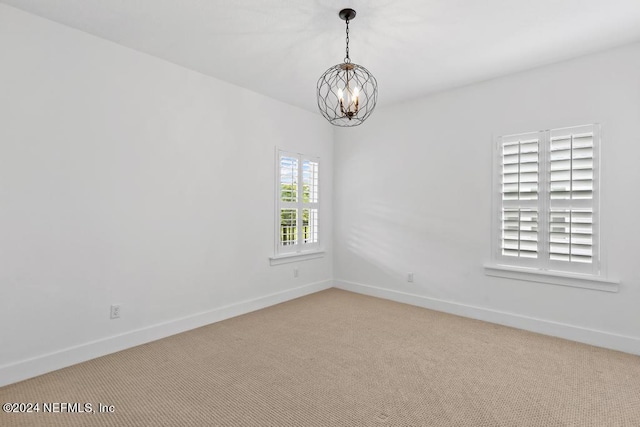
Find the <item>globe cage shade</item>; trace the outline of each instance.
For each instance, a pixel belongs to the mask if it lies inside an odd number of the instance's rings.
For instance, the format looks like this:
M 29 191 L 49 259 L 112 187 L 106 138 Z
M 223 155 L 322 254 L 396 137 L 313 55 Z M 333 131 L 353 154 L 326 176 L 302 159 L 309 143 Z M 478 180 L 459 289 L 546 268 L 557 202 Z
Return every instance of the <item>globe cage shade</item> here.
M 376 105 L 378 92 L 376 78 L 364 67 L 350 62 L 346 62 L 329 68 L 319 79 L 317 85 L 317 96 L 318 106 L 323 116 L 333 125 L 344 127 L 350 127 L 362 124 L 372 113 Z
M 356 16 L 356 11 L 349 8 L 341 10 L 338 15 L 346 24 L 346 45 L 344 62 L 328 69 L 319 79 L 317 85 L 317 100 L 319 109 L 325 118 L 333 125 L 345 127 L 357 126 L 363 123 L 372 113 L 376 105 L 378 92 L 376 79 L 365 67 L 351 62 L 349 55 L 349 24 Z

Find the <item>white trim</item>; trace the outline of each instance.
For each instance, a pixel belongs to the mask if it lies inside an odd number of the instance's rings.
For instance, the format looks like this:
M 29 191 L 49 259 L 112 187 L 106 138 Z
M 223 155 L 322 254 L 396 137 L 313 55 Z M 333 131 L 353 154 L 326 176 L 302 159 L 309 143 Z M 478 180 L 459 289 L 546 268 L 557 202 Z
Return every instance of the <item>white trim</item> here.
M 569 273 L 557 271 L 542 270 L 535 268 L 525 268 L 501 265 L 497 264 L 484 264 L 485 275 L 520 280 L 544 283 L 565 286 L 589 289 L 610 292 L 618 292 L 620 282 L 617 280 L 585 274 Z
M 0 366 L 0 387 L 72 365 L 139 345 L 247 313 L 330 288 L 332 284 L 331 279 L 319 282 L 313 283 L 252 299 L 231 304 L 200 313 L 142 328 L 114 336 L 93 341 L 6 365 Z
M 341 280 L 334 280 L 334 287 L 345 290 L 439 311 L 530 331 L 592 345 L 630 353 L 640 355 L 640 337 L 627 336 L 563 323 L 480 307 L 463 304 L 373 286 Z
M 312 252 L 288 253 L 275 256 L 269 258 L 271 266 L 278 265 L 295 262 L 308 260 L 312 259 L 321 258 L 325 256 L 325 251 L 314 251 Z

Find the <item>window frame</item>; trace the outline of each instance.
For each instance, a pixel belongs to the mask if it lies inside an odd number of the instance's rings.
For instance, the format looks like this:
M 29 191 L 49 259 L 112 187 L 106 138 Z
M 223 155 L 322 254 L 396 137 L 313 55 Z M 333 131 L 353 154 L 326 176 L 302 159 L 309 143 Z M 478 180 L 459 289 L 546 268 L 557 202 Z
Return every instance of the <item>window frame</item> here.
M 320 184 L 321 164 L 320 157 L 276 148 L 275 153 L 275 191 L 274 198 L 275 202 L 274 219 L 274 255 L 270 258 L 272 265 L 321 257 L 324 253 L 321 247 L 321 219 L 321 196 L 322 188 Z M 297 159 L 298 165 L 297 176 L 296 201 L 283 201 L 281 190 L 281 157 L 289 157 Z M 296 243 L 285 246 L 281 244 L 281 209 L 296 209 Z M 317 180 L 316 201 L 305 202 L 303 197 L 304 191 L 304 170 L 303 165 L 305 161 L 316 162 Z M 304 242 L 303 213 L 305 209 L 315 209 L 317 217 L 315 224 L 316 230 L 316 239 L 312 242 Z
M 492 187 L 493 191 L 491 219 L 491 263 L 484 266 L 487 275 L 603 290 L 617 291 L 618 281 L 607 279 L 601 252 L 601 235 L 600 231 L 601 217 L 600 201 L 601 181 L 601 144 L 602 132 L 600 123 L 551 129 L 540 131 L 494 137 L 492 155 Z M 502 212 L 504 208 L 516 207 L 520 201 L 505 204 L 502 198 L 502 154 L 503 144 L 510 138 L 529 138 L 533 136 L 538 137 L 538 199 L 520 204 L 519 208 L 536 208 L 538 213 L 537 259 L 523 259 L 519 257 L 510 257 L 502 254 Z M 551 139 L 564 132 L 576 135 L 586 130 L 590 129 L 593 134 L 593 196 L 588 202 L 571 199 L 566 201 L 550 200 L 551 173 Z M 581 264 L 575 262 L 555 261 L 550 259 L 549 241 L 550 231 L 550 215 L 553 209 L 568 209 L 573 210 L 590 209 L 592 213 L 592 264 Z

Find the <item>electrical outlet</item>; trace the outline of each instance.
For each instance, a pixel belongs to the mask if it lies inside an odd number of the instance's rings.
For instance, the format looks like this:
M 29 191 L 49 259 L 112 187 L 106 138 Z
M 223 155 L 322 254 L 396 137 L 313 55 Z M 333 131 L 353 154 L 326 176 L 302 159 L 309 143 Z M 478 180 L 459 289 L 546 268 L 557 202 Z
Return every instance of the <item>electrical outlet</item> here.
M 407 282 L 414 282 L 414 274 L 411 272 L 410 271 L 407 275 Z
M 293 270 L 293 274 L 294 278 L 300 277 L 299 276 L 299 271 L 298 267 L 295 267 Z
M 110 317 L 111 319 L 115 319 L 120 318 L 121 310 L 121 306 L 119 305 L 111 305 L 110 313 Z

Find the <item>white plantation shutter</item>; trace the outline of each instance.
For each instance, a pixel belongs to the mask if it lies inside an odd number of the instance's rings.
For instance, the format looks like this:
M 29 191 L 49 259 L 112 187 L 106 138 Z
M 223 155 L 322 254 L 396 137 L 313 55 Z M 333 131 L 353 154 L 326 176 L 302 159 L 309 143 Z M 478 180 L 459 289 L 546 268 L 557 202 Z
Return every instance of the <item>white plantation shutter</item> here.
M 302 222 L 302 240 L 307 246 L 318 243 L 318 197 L 319 179 L 318 170 L 319 164 L 317 160 L 303 159 L 302 163 L 303 167 L 302 169 L 303 195 L 302 205 L 303 209 Z
M 549 215 L 548 220 L 549 268 L 577 272 L 598 273 L 599 265 L 596 228 L 598 175 L 597 165 L 599 149 L 599 129 L 595 124 L 549 131 L 548 171 Z
M 319 243 L 319 159 L 300 154 L 278 151 L 277 164 L 276 196 L 277 200 L 276 219 L 276 254 L 287 254 L 301 252 L 316 249 Z
M 500 181 L 501 187 L 500 196 L 501 200 L 500 225 L 500 249 L 502 257 L 522 259 L 521 263 L 530 263 L 526 259 L 538 259 L 538 235 L 539 165 L 540 137 L 538 133 L 502 137 L 500 144 Z
M 597 274 L 599 269 L 597 222 L 598 190 L 599 186 L 598 177 L 599 129 L 597 125 L 582 126 L 518 135 L 506 136 L 498 138 L 499 166 L 498 171 L 500 190 L 498 196 L 498 248 L 495 252 L 498 263 L 507 265 L 529 267 L 550 270 Z

